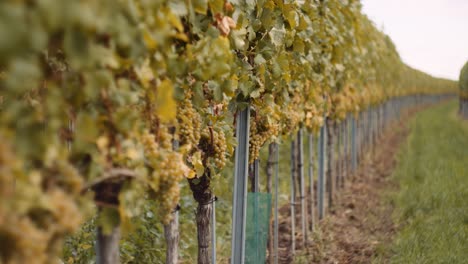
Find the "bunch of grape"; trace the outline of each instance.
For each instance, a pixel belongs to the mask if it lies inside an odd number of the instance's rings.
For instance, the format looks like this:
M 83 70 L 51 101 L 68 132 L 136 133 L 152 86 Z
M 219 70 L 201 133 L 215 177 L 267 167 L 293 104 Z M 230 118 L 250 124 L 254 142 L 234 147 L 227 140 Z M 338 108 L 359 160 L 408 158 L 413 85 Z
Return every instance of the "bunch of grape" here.
M 48 252 L 47 247 L 50 236 L 47 231 L 39 229 L 31 219 L 27 217 L 21 217 L 10 212 L 6 219 L 8 221 L 2 224 L 2 236 L 9 243 L 4 243 L 0 251 L 4 257 L 5 263 L 47 263 L 47 260 L 52 259 L 52 252 Z M 29 235 L 27 236 L 21 235 L 25 233 Z
M 334 119 L 342 120 L 345 118 L 347 110 L 346 107 L 346 100 L 347 100 L 342 93 L 338 93 L 331 96 L 332 103 L 330 116 Z
M 253 163 L 254 161 L 259 155 L 260 150 L 265 141 L 264 134 L 262 133 L 258 134 L 254 134 L 254 135 L 250 137 L 249 146 L 249 163 Z
M 215 166 L 218 170 L 220 170 L 225 167 L 226 161 L 227 147 L 225 134 L 222 130 L 211 127 L 206 127 L 203 131 L 201 137 L 201 150 L 203 151 L 203 155 L 208 162 Z
M 15 173 L 18 169 L 19 162 L 15 158 L 13 154 L 9 148 L 7 148 L 6 144 L 0 144 L 0 166 L 2 169 L 2 177 L 0 177 L 0 206 L 0 220 L 0 224 L 2 223 L 3 215 L 1 210 L 4 208 L 3 204 L 13 193 L 13 189 L 15 180 Z
M 82 222 L 82 213 L 76 201 L 82 183 L 76 180 L 77 172 L 69 166 L 58 166 L 52 163 L 46 168 L 37 168 L 29 172 L 25 172 L 21 161 L 7 144 L 0 144 L 0 168 L 2 168 L 2 174 L 0 178 L 0 232 L 4 242 L 0 248 L 0 260 L 6 263 L 48 263 L 60 253 L 63 235 L 76 231 Z
M 180 192 L 179 182 L 188 174 L 189 170 L 184 161 L 182 154 L 174 151 L 168 142 L 171 136 L 166 129 L 160 129 L 159 138 L 163 140 L 157 143 L 156 138 L 153 134 L 145 133 L 142 137 L 142 142 L 145 148 L 145 156 L 152 171 L 148 179 L 148 184 L 151 188 L 151 192 L 158 203 L 157 209 L 160 216 L 162 216 L 164 223 L 168 223 L 171 219 L 171 213 L 179 200 Z
M 214 162 L 216 166 L 219 170 L 223 168 L 226 164 L 226 154 L 227 150 L 226 139 L 225 135 L 223 131 L 218 131 L 214 130 L 213 133 L 213 145 L 215 153 L 214 157 Z
M 307 104 L 305 107 L 305 115 L 304 124 L 306 128 L 310 131 L 316 131 L 317 129 L 316 117 L 319 116 L 316 105 L 314 104 Z
M 278 135 L 279 133 L 279 125 L 270 123 L 264 115 L 263 117 L 259 118 L 252 118 L 250 124 L 250 128 L 249 151 L 249 163 L 251 163 L 258 158 L 260 151 L 261 147 L 270 139 Z
M 158 189 L 153 190 L 158 203 L 158 212 L 163 218 L 163 223 L 168 223 L 171 219 L 171 213 L 175 208 L 180 197 L 180 191 L 179 182 L 184 178 L 187 171 L 181 155 L 175 152 L 169 152 L 161 155 L 157 170 L 154 170 L 151 175 L 152 180 L 158 182 Z
M 201 118 L 200 115 L 193 106 L 191 98 L 192 98 L 192 92 L 187 89 L 184 94 L 184 100 L 178 105 L 177 118 L 179 125 L 179 137 L 181 146 L 187 144 L 193 147 L 197 146 L 200 139 Z
M 282 119 L 284 128 L 283 129 L 283 133 L 284 133 L 288 134 L 294 131 L 298 126 L 301 120 L 301 116 L 299 111 L 292 106 L 294 105 L 288 105 L 288 106 L 285 112 L 284 110 L 284 115 Z
M 173 149 L 173 143 L 172 145 L 173 139 L 173 135 L 170 134 L 167 127 L 161 127 L 158 132 L 156 139 L 156 140 L 158 143 L 159 149 L 162 149 L 168 151 L 172 151 Z

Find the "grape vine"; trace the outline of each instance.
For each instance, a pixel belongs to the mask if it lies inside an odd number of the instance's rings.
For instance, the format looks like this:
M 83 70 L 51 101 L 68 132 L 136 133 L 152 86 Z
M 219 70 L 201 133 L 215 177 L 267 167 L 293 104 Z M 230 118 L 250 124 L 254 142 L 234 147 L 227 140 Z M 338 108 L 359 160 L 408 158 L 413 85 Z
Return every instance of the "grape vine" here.
M 97 223 L 106 230 L 120 223 L 124 226 L 131 225 L 131 218 L 140 216 L 146 200 L 154 200 L 158 217 L 167 224 L 180 196 L 180 182 L 188 178 L 195 193 L 197 182 L 205 184 L 201 193 L 209 193 L 209 183 L 231 160 L 235 145 L 235 112 L 244 107 L 251 107 L 250 163 L 257 158 L 260 150 L 265 144 L 293 134 L 301 126 L 316 133 L 326 119 L 341 120 L 349 113 L 357 113 L 392 97 L 413 94 L 454 92 L 456 83 L 428 75 L 403 64 L 390 38 L 378 30 L 362 12 L 359 0 L 330 0 L 288 1 L 268 0 L 233 2 L 223 0 L 193 1 L 104 0 L 98 1 L 7 0 L 0 3 L 0 142 L 0 249 L 0 263 L 52 263 L 60 254 L 63 238 L 75 231 L 96 212 L 96 207 L 110 209 L 119 219 L 114 221 L 108 217 L 100 217 Z

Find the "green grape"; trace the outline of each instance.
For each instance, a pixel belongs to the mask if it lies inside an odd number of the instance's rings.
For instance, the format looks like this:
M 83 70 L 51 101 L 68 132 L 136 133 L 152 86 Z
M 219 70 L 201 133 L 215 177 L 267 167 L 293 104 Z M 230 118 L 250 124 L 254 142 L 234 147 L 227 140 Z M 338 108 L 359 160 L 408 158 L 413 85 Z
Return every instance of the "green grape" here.
M 227 146 L 225 133 L 221 130 L 216 129 L 212 127 L 207 127 L 201 132 L 201 137 L 200 144 L 204 159 L 209 163 L 204 165 L 211 167 L 212 164 L 217 170 L 221 170 L 226 165 L 227 155 Z
M 189 170 L 184 161 L 181 153 L 179 153 L 172 149 L 172 145 L 167 144 L 171 136 L 167 129 L 162 129 L 159 133 L 160 142 L 157 141 L 155 136 L 147 132 L 142 135 L 142 141 L 145 147 L 145 155 L 152 170 L 152 172 L 149 176 L 148 181 L 152 196 L 156 200 L 158 212 L 161 216 L 164 223 L 168 223 L 171 219 L 171 213 L 180 199 L 180 188 L 179 183 L 183 178 L 187 176 Z
M 249 152 L 249 163 L 251 163 L 258 158 L 260 151 L 261 147 L 269 140 L 276 137 L 279 133 L 279 124 L 272 123 L 268 122 L 266 114 L 260 117 L 258 115 L 256 118 L 252 118 L 250 124 Z
M 218 170 L 221 170 L 226 164 L 226 154 L 227 152 L 226 139 L 225 135 L 223 131 L 214 131 L 213 136 L 213 145 L 215 154 L 214 155 L 214 159 L 215 165 Z
M 177 118 L 179 125 L 179 130 L 180 144 L 185 145 L 187 144 L 193 147 L 197 146 L 200 139 L 201 122 L 201 118 L 198 112 L 194 108 L 191 100 L 192 96 L 190 90 L 186 90 L 184 93 L 184 98 L 182 102 L 178 106 Z

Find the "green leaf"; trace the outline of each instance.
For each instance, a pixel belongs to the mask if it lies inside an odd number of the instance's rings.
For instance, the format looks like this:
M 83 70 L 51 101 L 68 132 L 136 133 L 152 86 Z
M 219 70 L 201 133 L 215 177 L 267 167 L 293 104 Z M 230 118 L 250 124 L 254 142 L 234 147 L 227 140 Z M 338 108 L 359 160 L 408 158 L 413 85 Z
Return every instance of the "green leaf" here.
M 286 33 L 284 26 L 284 25 L 281 27 L 273 27 L 269 33 L 270 38 L 273 44 L 278 47 L 283 45 Z
M 205 100 L 204 94 L 203 91 L 203 83 L 198 81 L 198 82 L 195 83 L 193 89 L 194 92 L 193 97 L 193 101 L 196 107 L 203 107 Z
M 97 220 L 98 224 L 102 229 L 103 233 L 106 235 L 110 235 L 115 227 L 117 227 L 120 223 L 120 215 L 117 209 L 113 208 L 103 207 L 99 213 L 98 219 Z
M 223 97 L 223 93 L 221 88 L 218 82 L 211 80 L 212 81 L 208 81 L 207 86 L 208 84 L 208 87 L 212 92 L 216 101 L 222 101 Z
M 211 12 L 214 14 L 223 13 L 223 11 L 225 0 L 209 0 L 209 4 L 208 2 Z
M 208 4 L 208 0 L 193 0 L 192 2 L 195 13 L 196 12 L 200 14 L 206 14 L 207 12 Z
M 88 143 L 95 143 L 95 139 L 96 139 L 99 133 L 98 127 L 96 125 L 97 117 L 91 113 L 87 113 L 82 111 L 83 112 L 79 112 L 76 121 L 75 129 L 76 139 L 77 143 L 87 142 Z
M 168 5 L 170 9 L 175 15 L 180 16 L 184 16 L 188 14 L 188 10 L 185 1 L 179 0 L 169 0 L 168 3 Z
M 85 68 L 91 66 L 92 62 L 89 58 L 90 50 L 90 44 L 88 39 L 86 35 L 82 32 L 78 30 L 74 29 L 70 29 L 65 32 L 64 45 L 65 52 L 67 56 L 69 62 L 75 70 Z
M 254 59 L 254 61 L 256 65 L 260 65 L 266 63 L 266 61 L 262 55 L 262 53 L 261 55 L 260 53 L 256 55 Z
M 297 13 L 293 10 L 289 10 L 285 15 L 285 17 L 287 21 L 292 29 L 295 28 L 298 22 L 298 20 Z

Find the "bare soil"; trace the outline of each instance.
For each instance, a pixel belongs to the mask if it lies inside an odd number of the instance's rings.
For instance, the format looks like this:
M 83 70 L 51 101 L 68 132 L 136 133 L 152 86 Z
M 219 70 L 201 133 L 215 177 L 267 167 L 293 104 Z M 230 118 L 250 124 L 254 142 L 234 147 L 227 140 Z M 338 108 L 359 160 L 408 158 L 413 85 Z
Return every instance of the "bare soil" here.
M 397 190 L 397 185 L 390 176 L 396 164 L 396 155 L 400 144 L 407 138 L 408 131 L 401 122 L 390 127 L 378 141 L 375 149 L 367 150 L 359 168 L 355 174 L 346 179 L 345 187 L 337 190 L 337 195 L 335 199 L 335 205 L 327 211 L 325 218 L 317 224 L 313 237 L 305 249 L 301 245 L 300 221 L 299 214 L 296 214 L 296 253 L 294 259 L 294 263 L 370 263 L 377 258 L 381 262 L 385 262 L 386 258 L 384 249 L 391 242 L 396 229 L 395 224 L 392 220 L 393 205 L 389 195 L 392 191 Z M 279 263 L 293 263 L 293 258 L 291 250 L 290 221 L 290 209 L 288 204 L 280 208 L 279 235 Z M 299 206 L 296 206 L 296 212 L 299 212 Z

